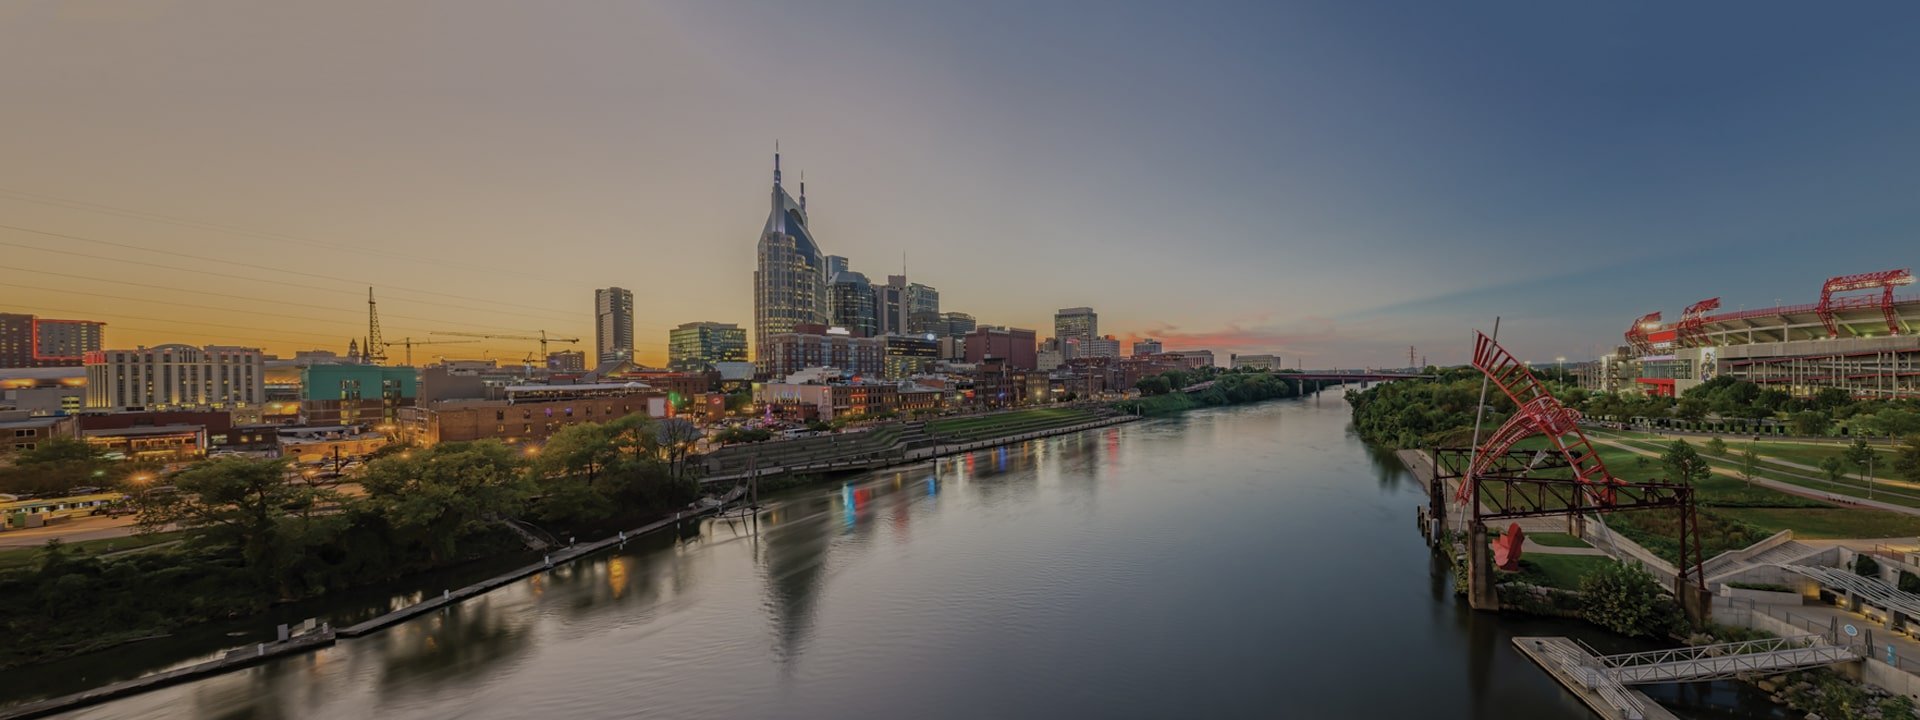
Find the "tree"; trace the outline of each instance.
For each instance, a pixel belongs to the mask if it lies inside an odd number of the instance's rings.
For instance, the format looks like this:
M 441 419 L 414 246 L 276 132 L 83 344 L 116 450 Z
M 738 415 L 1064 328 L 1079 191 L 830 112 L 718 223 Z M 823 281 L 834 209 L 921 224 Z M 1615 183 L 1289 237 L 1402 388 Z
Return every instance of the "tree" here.
M 1704 449 L 1707 454 L 1715 456 L 1725 456 L 1728 451 L 1728 447 L 1724 440 L 1716 436 L 1708 440 L 1704 445 Z
M 1825 474 L 1826 478 L 1830 484 L 1836 484 L 1845 476 L 1847 461 L 1837 456 L 1829 456 L 1820 463 L 1820 467 Z
M 1920 482 L 1920 435 L 1910 435 L 1903 442 L 1899 449 L 1893 462 L 1893 466 L 1899 477 L 1910 482 Z
M 564 427 L 549 438 L 533 465 L 537 477 L 572 476 L 580 477 L 591 486 L 604 470 L 619 459 L 620 454 L 606 425 L 597 423 L 581 423 Z
M 1920 413 L 1891 408 L 1885 408 L 1864 418 L 1864 424 L 1870 431 L 1890 437 L 1900 437 L 1920 433 Z
M 1863 482 L 1867 482 L 1867 475 L 1875 457 L 1875 452 L 1867 443 L 1864 438 L 1856 438 L 1853 444 L 1847 448 L 1843 455 L 1849 463 L 1851 463 L 1859 474 Z
M 685 461 L 705 433 L 693 423 L 683 418 L 668 418 L 655 423 L 655 443 L 662 461 L 666 463 L 673 478 L 678 479 L 684 476 L 686 465 Z
M 425 546 L 436 564 L 451 558 L 461 537 L 486 524 L 513 517 L 523 510 L 533 493 L 523 474 L 523 456 L 500 442 L 438 444 L 407 459 L 392 457 L 370 463 L 361 480 L 371 508 L 399 531 Z
M 1742 478 L 1747 484 L 1751 485 L 1757 473 L 1759 458 L 1757 453 L 1750 443 L 1740 454 L 1740 473 Z
M 1677 418 L 1691 422 L 1697 422 L 1704 419 L 1709 409 L 1709 402 L 1699 397 L 1687 397 L 1681 399 L 1675 407 L 1674 413 Z
M 1839 388 L 1824 388 L 1813 396 L 1813 404 L 1815 408 L 1830 411 L 1850 404 L 1854 401 L 1848 392 Z
M 1663 592 L 1658 581 L 1650 574 L 1636 566 L 1613 561 L 1584 576 L 1579 585 L 1583 600 L 1582 614 L 1587 620 L 1618 633 L 1633 636 L 1663 636 L 1678 628 L 1682 622 L 1676 607 Z
M 1711 467 L 1705 458 L 1699 455 L 1691 445 L 1684 440 L 1675 440 L 1662 456 L 1662 462 L 1670 478 L 1675 481 L 1696 484 L 1709 478 L 1712 472 Z
M 117 485 L 131 467 L 126 464 L 107 459 L 101 451 L 84 441 L 67 438 L 54 438 L 13 454 L 13 466 L 0 470 L 0 492 L 47 494 L 64 494 L 76 487 Z
M 286 515 L 286 508 L 311 504 L 307 488 L 287 482 L 285 461 L 223 458 L 206 461 L 172 476 L 172 489 L 136 493 L 137 521 L 143 532 L 155 532 L 173 525 L 192 531 L 205 541 L 238 549 L 245 563 L 264 580 L 272 570 L 277 549 L 278 521 Z
M 1832 424 L 1831 415 L 1826 412 L 1817 410 L 1810 410 L 1794 413 L 1788 417 L 1795 433 L 1802 435 L 1825 435 Z
M 1853 569 L 1855 574 L 1866 577 L 1874 577 L 1878 575 L 1880 567 L 1878 562 L 1866 553 L 1857 554 Z

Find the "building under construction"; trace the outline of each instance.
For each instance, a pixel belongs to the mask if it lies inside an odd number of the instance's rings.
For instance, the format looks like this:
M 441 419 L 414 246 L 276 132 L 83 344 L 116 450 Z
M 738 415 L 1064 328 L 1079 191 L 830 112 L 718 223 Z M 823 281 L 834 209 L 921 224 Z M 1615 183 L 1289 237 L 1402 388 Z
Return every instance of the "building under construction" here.
M 1722 313 L 1719 298 L 1706 299 L 1684 308 L 1677 322 L 1664 322 L 1659 311 L 1636 319 L 1624 334 L 1625 344 L 1595 365 L 1585 378 L 1591 390 L 1632 390 L 1671 396 L 1722 374 L 1806 397 L 1827 388 L 1841 388 L 1858 399 L 1920 398 L 1920 303 L 1920 295 L 1900 295 L 1898 290 L 1914 283 L 1912 271 L 1903 269 L 1834 277 L 1822 284 L 1817 302 Z

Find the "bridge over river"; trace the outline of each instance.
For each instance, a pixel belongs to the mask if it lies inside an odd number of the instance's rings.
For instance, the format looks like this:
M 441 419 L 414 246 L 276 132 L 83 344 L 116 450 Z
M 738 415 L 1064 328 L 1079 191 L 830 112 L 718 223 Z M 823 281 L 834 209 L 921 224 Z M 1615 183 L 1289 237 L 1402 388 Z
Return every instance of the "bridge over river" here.
M 1643 684 L 1706 681 L 1752 674 L 1771 674 L 1862 660 L 1862 656 L 1855 647 L 1834 645 L 1821 635 L 1801 635 L 1632 653 L 1600 655 L 1573 641 L 1559 637 L 1515 637 L 1514 645 L 1559 680 L 1602 716 L 1638 720 L 1673 716 L 1628 686 Z

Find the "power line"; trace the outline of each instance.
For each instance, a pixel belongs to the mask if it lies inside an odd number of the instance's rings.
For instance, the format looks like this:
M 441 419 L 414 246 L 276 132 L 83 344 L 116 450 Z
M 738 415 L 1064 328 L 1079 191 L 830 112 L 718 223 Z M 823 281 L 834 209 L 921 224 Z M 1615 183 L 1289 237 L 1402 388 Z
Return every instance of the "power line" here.
M 77 251 L 0 241 L 0 246 L 10 247 L 179 272 L 188 272 L 249 282 L 269 284 L 283 288 L 290 287 L 359 297 L 359 290 L 349 290 L 247 276 L 202 269 L 160 264 L 155 262 L 85 253 Z M 0 229 L 11 229 L 54 237 L 73 239 L 118 246 L 123 244 L 0 224 Z M 363 285 L 355 280 L 281 270 L 275 268 L 238 263 L 230 263 L 277 272 L 283 272 Z M 465 305 L 412 298 L 401 298 L 407 302 L 465 310 L 476 309 Z M 482 309 L 490 313 L 521 316 L 544 322 L 554 322 L 556 318 L 502 310 Z M 516 332 L 525 332 L 525 327 L 491 326 L 479 323 L 447 321 L 444 322 Z M 182 258 L 205 259 L 214 262 L 230 262 L 213 258 L 183 254 Z M 130 246 L 124 247 L 163 255 L 166 251 Z M 638 327 L 667 331 L 667 326 L 646 325 Z M 570 324 L 581 322 L 577 314 L 563 321 Z M 434 319 L 412 316 L 413 319 L 429 322 L 443 322 Z M 375 288 L 384 288 L 390 292 L 397 289 L 392 286 L 375 284 Z M 106 282 L 117 282 L 101 278 L 81 278 Z M 25 272 L 59 273 L 21 269 Z M 389 315 L 400 319 L 410 317 L 402 315 Z M 161 286 L 148 286 L 158 289 L 174 289 Z M 499 304 L 508 304 L 498 301 L 484 301 Z M 180 289 L 186 293 L 195 291 Z M 409 290 L 399 287 L 402 292 Z M 255 299 L 233 296 L 242 299 Z M 458 298 L 465 296 L 449 296 Z
M 0 195 L 12 196 L 13 199 L 156 222 L 184 227 L 216 230 L 233 234 L 278 240 L 283 242 L 312 245 L 332 249 L 390 257 L 441 267 L 459 267 L 517 277 L 526 277 L 530 275 L 523 270 L 492 267 L 452 262 L 445 259 L 419 256 L 346 244 L 333 243 L 290 234 L 171 216 L 91 202 L 61 198 L 0 187 Z M 545 279 L 560 282 L 567 282 L 561 278 L 541 276 Z
M 318 318 L 274 312 L 142 298 L 68 289 L 43 287 L 0 281 L 1 286 L 41 292 L 63 293 L 118 300 L 137 303 L 167 305 L 195 309 L 246 314 L 300 322 L 329 324 L 361 329 L 360 321 Z M 105 313 L 90 310 L 54 309 L 50 312 L 110 317 L 134 317 L 111 311 Z M 433 330 L 408 326 L 391 327 L 397 332 L 424 335 L 432 334 Z M 173 319 L 137 318 L 168 322 L 206 324 L 210 323 Z M 669 343 L 657 342 L 640 343 L 652 347 L 665 347 Z M 222 297 L 247 298 L 210 292 L 206 294 Z M 338 338 L 321 333 L 313 333 L 313 337 Z M 245 330 L 253 328 L 243 326 L 226 326 Z M 148 286 L 136 283 L 123 283 L 144 287 Z M 13 269 L 1 265 L 0 269 Z M 183 292 L 200 292 L 188 290 L 179 290 Z M 103 281 L 120 283 L 125 281 Z
M 46 252 L 104 261 L 121 263 L 180 272 L 188 272 L 251 282 L 268 283 L 283 287 L 293 287 L 321 292 L 359 296 L 359 291 L 280 281 L 201 269 L 160 264 L 155 262 L 83 253 L 77 251 L 0 241 L 1 246 Z M 491 313 L 522 316 L 547 322 L 557 319 L 546 316 L 502 310 L 486 309 Z M 464 305 L 409 298 L 408 302 L 470 310 L 475 309 Z M 23 231 L 56 237 L 96 242 L 118 246 L 114 243 L 27 229 Z M 354 283 L 362 287 L 367 286 L 353 280 L 315 276 L 342 282 Z M 294 271 L 277 271 L 296 275 L 311 276 L 311 274 Z M 0 229 L 23 230 L 13 226 L 0 224 Z M 185 258 L 206 260 L 200 256 L 181 254 Z M 137 250 L 160 253 L 164 251 L 133 247 Z M 396 288 L 377 284 L 373 286 L 391 291 Z M 578 322 L 577 316 L 567 322 Z

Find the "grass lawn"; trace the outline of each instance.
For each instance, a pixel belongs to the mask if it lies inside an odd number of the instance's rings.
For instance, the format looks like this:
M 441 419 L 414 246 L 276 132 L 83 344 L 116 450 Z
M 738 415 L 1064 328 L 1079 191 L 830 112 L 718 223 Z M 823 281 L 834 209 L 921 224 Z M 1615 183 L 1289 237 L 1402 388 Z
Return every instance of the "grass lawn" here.
M 1852 508 L 1720 508 L 1713 512 L 1758 527 L 1768 534 L 1791 528 L 1797 538 L 1810 539 L 1833 538 L 1880 538 L 1920 536 L 1920 517 L 1884 511 Z
M 66 550 L 75 556 L 92 556 L 109 552 L 118 552 L 142 548 L 183 539 L 185 533 L 181 530 L 150 534 L 138 534 L 122 537 L 91 540 L 65 544 Z M 38 562 L 43 552 L 42 546 L 0 549 L 0 570 L 33 566 Z
M 1538 533 L 1526 535 L 1526 539 L 1543 546 L 1558 547 L 1588 548 L 1592 546 L 1582 539 L 1566 533 Z
M 1518 574 L 1535 583 L 1545 586 L 1573 590 L 1579 589 L 1580 580 L 1588 574 L 1614 561 L 1610 557 L 1591 555 L 1553 555 L 1540 553 L 1524 554 L 1520 561 L 1521 569 Z

